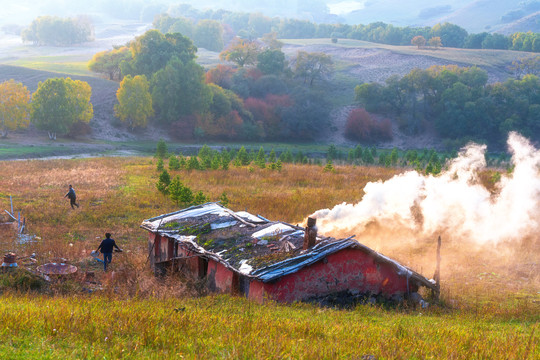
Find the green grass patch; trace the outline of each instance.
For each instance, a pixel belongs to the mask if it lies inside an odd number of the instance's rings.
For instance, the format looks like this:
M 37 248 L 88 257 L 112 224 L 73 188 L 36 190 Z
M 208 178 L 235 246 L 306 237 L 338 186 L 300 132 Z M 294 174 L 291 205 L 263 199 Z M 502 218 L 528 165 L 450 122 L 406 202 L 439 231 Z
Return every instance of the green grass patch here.
M 121 300 L 103 296 L 59 297 L 7 295 L 0 304 L 0 320 L 4 325 L 0 331 L 0 358 L 77 359 L 117 358 L 136 359 L 154 359 L 158 353 L 160 358 L 253 359 L 287 358 L 298 359 L 350 359 L 370 355 L 382 359 L 409 359 L 446 358 L 459 359 L 482 358 L 531 359 L 540 357 L 537 318 L 514 319 L 479 317 L 471 313 L 449 314 L 433 311 L 412 311 L 384 310 L 376 307 L 360 306 L 353 310 L 345 311 L 319 308 L 307 305 L 279 305 L 272 303 L 258 305 L 241 298 L 219 296 L 194 299 L 137 299 Z
M 84 76 L 96 76 L 96 74 L 89 71 L 88 68 L 88 63 L 89 59 L 88 56 L 37 56 L 35 57 L 28 57 L 6 62 L 9 65 L 19 66 L 37 70 L 73 75 Z

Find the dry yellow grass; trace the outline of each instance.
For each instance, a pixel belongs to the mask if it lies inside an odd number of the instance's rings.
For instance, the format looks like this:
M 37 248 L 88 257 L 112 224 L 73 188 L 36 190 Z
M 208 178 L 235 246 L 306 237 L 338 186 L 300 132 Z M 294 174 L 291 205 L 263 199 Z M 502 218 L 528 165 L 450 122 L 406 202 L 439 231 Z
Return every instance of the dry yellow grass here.
M 63 258 L 84 268 L 99 269 L 96 264 L 89 263 L 89 252 L 96 248 L 105 231 L 112 232 L 118 243 L 129 252 L 115 257 L 113 264 L 117 270 L 129 269 L 146 293 L 153 283 L 146 261 L 146 233 L 139 228 L 141 220 L 178 209 L 171 201 L 156 190 L 158 175 L 154 158 L 98 158 L 85 160 L 17 161 L 0 162 L 0 210 L 9 209 L 9 195 L 13 195 L 15 208 L 26 217 L 29 231 L 42 239 L 38 243 L 18 247 L 12 243 L 12 232 L 0 231 L 0 242 L 6 250 L 14 249 L 22 253 L 37 252 L 42 262 Z M 171 176 L 179 175 L 184 184 L 195 190 L 201 190 L 214 201 L 225 191 L 230 200 L 229 208 L 246 211 L 296 224 L 318 209 L 330 207 L 342 202 L 356 202 L 362 198 L 364 185 L 369 181 L 385 180 L 403 170 L 373 167 L 338 166 L 335 173 L 323 172 L 320 166 L 285 164 L 282 171 L 246 167 L 212 171 L 171 171 Z M 540 285 L 538 266 L 539 242 L 535 239 L 527 239 L 520 246 L 500 244 L 495 248 L 478 248 L 451 239 L 451 234 L 443 234 L 442 286 L 444 298 L 455 305 L 476 307 L 480 302 L 492 304 L 515 303 L 522 300 L 534 308 Z M 396 259 L 429 277 L 435 269 L 435 238 L 417 238 L 412 234 L 400 234 L 382 231 L 376 226 L 369 226 L 367 230 L 357 237 L 361 242 Z M 81 207 L 73 211 L 69 206 L 69 201 L 63 197 L 70 182 L 75 187 Z

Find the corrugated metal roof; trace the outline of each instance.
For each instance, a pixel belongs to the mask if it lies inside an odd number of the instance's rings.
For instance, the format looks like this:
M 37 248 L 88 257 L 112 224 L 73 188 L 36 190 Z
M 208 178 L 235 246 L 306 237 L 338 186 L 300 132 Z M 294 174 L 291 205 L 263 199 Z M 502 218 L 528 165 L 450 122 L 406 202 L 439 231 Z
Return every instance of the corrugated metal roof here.
M 176 240 L 180 245 L 196 253 L 219 262 L 228 268 L 246 276 L 269 282 L 297 271 L 318 261 L 331 254 L 347 248 L 356 248 L 374 257 L 376 261 L 387 263 L 393 266 L 399 275 L 406 276 L 411 280 L 429 288 L 434 288 L 434 284 L 421 275 L 393 260 L 361 244 L 351 237 L 346 239 L 337 239 L 325 237 L 318 237 L 316 246 L 306 251 L 302 251 L 304 232 L 303 228 L 282 222 L 268 220 L 260 216 L 255 216 L 244 211 L 235 212 L 217 203 L 207 203 L 145 220 L 140 226 L 147 230 Z

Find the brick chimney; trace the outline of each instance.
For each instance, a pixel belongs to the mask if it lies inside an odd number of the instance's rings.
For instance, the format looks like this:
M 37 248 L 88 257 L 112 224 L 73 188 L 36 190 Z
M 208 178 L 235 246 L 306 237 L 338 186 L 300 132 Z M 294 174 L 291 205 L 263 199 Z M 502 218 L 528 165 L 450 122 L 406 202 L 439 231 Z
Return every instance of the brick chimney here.
M 307 223 L 307 227 L 305 228 L 305 232 L 303 246 L 303 250 L 306 250 L 313 247 L 315 245 L 316 241 L 317 234 L 316 219 L 314 218 L 308 217 Z

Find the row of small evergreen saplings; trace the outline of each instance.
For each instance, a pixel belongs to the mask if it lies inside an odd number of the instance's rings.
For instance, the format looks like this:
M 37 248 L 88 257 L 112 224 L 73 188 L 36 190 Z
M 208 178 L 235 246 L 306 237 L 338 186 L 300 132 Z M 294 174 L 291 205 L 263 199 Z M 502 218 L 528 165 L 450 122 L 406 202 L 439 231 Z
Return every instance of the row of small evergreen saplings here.
M 209 169 L 216 170 L 220 169 L 227 170 L 231 163 L 237 167 L 253 165 L 263 169 L 267 168 L 280 171 L 284 163 L 323 165 L 323 158 L 309 158 L 299 150 L 294 154 L 288 149 L 277 155 L 273 148 L 267 155 L 263 147 L 259 148 L 258 152 L 252 150 L 248 152 L 243 145 L 239 150 L 233 149 L 214 150 L 205 144 L 200 150 L 197 156 L 184 157 L 183 155 L 176 156 L 167 152 L 167 146 L 164 141 L 160 140 L 156 154 L 158 161 L 157 167 L 158 171 L 163 171 L 165 158 L 169 159 L 169 170 L 204 170 Z M 434 150 L 410 150 L 406 152 L 400 152 L 395 148 L 390 151 L 378 150 L 374 147 L 364 148 L 359 145 L 345 153 L 337 149 L 335 145 L 329 145 L 326 154 L 326 164 L 322 170 L 334 172 L 334 163 L 357 165 L 377 165 L 387 167 L 411 167 L 418 171 L 428 174 L 438 174 L 442 170 L 442 166 L 448 158 L 457 156 L 457 154 L 439 154 Z
M 195 205 L 203 204 L 211 200 L 210 198 L 204 194 L 202 190 L 196 192 L 182 183 L 178 175 L 171 179 L 170 175 L 167 170 L 163 169 L 156 184 L 157 189 L 165 196 L 169 196 L 171 200 L 175 202 L 177 206 L 181 205 L 185 207 Z M 218 200 L 225 206 L 228 206 L 229 200 L 225 192 L 223 192 Z

